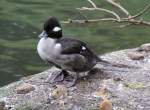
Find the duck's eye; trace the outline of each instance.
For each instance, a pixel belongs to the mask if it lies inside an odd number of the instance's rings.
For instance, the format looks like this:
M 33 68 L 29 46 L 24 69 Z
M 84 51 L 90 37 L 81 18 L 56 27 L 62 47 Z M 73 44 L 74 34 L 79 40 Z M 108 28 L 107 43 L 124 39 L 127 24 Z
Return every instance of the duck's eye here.
M 61 30 L 61 28 L 59 27 L 54 27 L 52 31 L 57 32 Z

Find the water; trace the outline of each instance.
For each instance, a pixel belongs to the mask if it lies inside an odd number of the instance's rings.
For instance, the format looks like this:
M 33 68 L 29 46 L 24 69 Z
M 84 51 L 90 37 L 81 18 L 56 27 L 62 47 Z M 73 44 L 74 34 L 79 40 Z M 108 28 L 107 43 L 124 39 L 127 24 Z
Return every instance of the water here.
M 0 3 L 0 87 L 11 82 L 18 80 L 23 77 L 41 72 L 49 67 L 41 60 L 37 54 L 36 50 L 36 46 L 38 41 L 38 34 L 42 31 L 42 27 L 43 23 L 50 15 L 54 15 L 58 17 L 62 20 L 68 19 L 68 17 L 79 18 L 78 13 L 74 8 L 89 5 L 86 1 L 80 0 L 65 0 L 59 1 L 61 0 L 22 0 L 1 0 Z M 107 23 L 98 23 L 96 24 L 62 24 L 63 30 L 64 35 L 68 37 L 73 37 L 81 40 L 89 44 L 96 52 L 100 54 L 121 49 L 130 48 L 138 46 L 143 43 L 150 42 L 150 28 L 148 27 L 131 26 L 123 29 L 116 28 L 117 24 Z M 124 4 L 132 11 L 130 12 L 135 12 L 139 11 L 137 7 L 141 7 L 147 4 L 146 0 L 140 1 L 142 0 L 133 0 L 132 2 L 129 0 L 123 0 Z M 146 14 L 144 18 L 149 19 L 150 15 Z M 126 3 L 126 1 L 131 2 L 131 7 Z M 102 2 L 101 5 L 107 6 L 105 2 Z M 99 14 L 95 13 L 94 12 L 93 17 L 95 17 Z M 87 13 L 88 16 L 91 16 L 91 13 Z M 132 7 L 133 4 L 136 4 L 135 7 Z M 108 7 L 112 8 L 111 6 Z

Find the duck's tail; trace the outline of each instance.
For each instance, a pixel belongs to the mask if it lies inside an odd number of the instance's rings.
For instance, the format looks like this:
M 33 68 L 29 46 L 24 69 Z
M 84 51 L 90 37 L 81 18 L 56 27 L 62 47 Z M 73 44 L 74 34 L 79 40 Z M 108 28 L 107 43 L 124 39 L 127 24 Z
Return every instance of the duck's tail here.
M 107 61 L 99 57 L 97 59 L 97 63 L 100 64 L 105 65 L 103 66 L 108 66 L 122 68 L 139 68 L 139 67 L 127 65 L 125 64 L 123 64 L 112 62 Z

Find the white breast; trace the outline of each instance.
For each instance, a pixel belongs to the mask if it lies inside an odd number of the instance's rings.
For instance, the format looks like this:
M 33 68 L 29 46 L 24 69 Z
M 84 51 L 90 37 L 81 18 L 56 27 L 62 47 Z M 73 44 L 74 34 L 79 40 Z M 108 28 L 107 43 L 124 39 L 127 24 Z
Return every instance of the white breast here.
M 49 59 L 50 61 L 54 59 L 56 58 L 54 57 L 56 57 L 60 54 L 61 50 L 61 44 L 55 42 L 57 41 L 55 39 L 47 38 L 41 38 L 37 46 L 37 50 L 40 57 L 44 60 L 45 60 Z

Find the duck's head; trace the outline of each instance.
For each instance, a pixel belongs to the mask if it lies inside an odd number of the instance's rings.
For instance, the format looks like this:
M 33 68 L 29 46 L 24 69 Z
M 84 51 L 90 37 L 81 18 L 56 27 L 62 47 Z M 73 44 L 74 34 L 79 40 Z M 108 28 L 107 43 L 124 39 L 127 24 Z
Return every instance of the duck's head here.
M 39 36 L 41 39 L 43 37 L 48 38 L 49 37 L 54 39 L 58 39 L 62 37 L 62 29 L 60 24 L 57 18 L 55 17 L 50 17 L 44 24 L 44 25 L 43 29 L 44 27 L 43 31 Z

